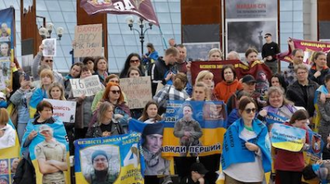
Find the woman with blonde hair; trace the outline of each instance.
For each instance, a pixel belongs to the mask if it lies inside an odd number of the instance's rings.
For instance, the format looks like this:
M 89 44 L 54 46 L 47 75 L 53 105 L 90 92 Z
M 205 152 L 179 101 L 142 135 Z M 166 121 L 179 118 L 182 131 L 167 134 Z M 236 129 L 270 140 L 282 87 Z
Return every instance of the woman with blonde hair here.
M 218 61 L 222 60 L 222 53 L 220 49 L 216 48 L 213 48 L 209 51 L 208 56 L 208 61 Z
M 210 99 L 209 90 L 205 83 L 201 82 L 199 82 L 194 85 L 193 90 L 192 98 L 188 99 L 190 100 L 195 101 L 209 101 Z
M 29 105 L 30 111 L 30 118 L 33 118 L 35 114 L 37 105 L 44 99 L 42 98 L 48 98 L 47 92 L 50 86 L 54 81 L 54 78 L 52 70 L 48 69 L 44 69 L 40 72 L 41 86 L 42 87 L 35 89 L 35 90 L 32 95 L 30 101 Z
M 11 125 L 8 124 L 10 119 L 9 116 L 8 111 L 4 108 L 0 108 L 0 149 L 2 149 L 14 146 L 15 145 L 16 133 L 14 129 Z
M 64 95 L 65 95 L 64 89 L 62 85 L 60 83 L 54 82 L 56 83 L 52 83 L 49 87 L 47 93 L 50 99 L 59 100 L 63 100 L 65 101 L 66 99 Z

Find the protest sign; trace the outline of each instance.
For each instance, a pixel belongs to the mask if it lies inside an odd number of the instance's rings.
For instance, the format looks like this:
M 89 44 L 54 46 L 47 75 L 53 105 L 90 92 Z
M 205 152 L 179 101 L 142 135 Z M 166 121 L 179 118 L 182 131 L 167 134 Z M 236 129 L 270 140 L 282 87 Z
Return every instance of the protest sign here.
M 308 130 L 308 137 L 309 143 L 308 141 L 309 147 L 309 149 L 305 151 L 304 150 L 304 155 L 305 163 L 308 164 L 314 164 L 317 160 L 321 159 L 322 155 L 322 151 L 324 147 L 324 143 L 321 138 L 321 135 L 317 133 L 312 131 L 313 130 Z
M 245 64 L 238 60 L 224 60 L 222 61 L 196 61 L 192 62 L 191 67 L 192 81 L 193 85 L 197 76 L 199 72 L 203 70 L 207 70 L 214 74 L 214 80 L 215 84 L 216 84 L 222 81 L 221 74 L 223 66 L 228 65 L 233 65 L 236 73 L 237 78 L 239 79 L 243 77 L 248 74 L 254 76 L 257 81 L 257 83 L 262 80 L 259 75 L 259 74 L 263 72 L 266 76 L 269 81 L 271 76 L 271 72 L 269 68 L 262 62 L 257 60 L 249 64 Z
M 25 133 L 21 142 L 25 142 L 29 135 L 32 131 L 36 131 L 38 133 L 36 137 L 34 137 L 28 147 L 23 147 L 22 145 L 21 152 L 24 153 L 28 149 L 30 158 L 35 169 L 36 175 L 36 183 L 63 183 L 70 184 L 70 174 L 69 151 L 69 146 L 66 131 L 63 122 L 56 117 L 52 118 L 56 121 L 53 123 L 37 124 L 33 124 L 34 119 L 28 122 Z
M 10 65 L 12 61 L 13 63 L 14 57 L 14 39 L 16 34 L 15 27 L 15 9 L 13 7 L 9 8 L 0 10 L 0 23 L 1 27 L 0 32 L 0 70 L 2 71 L 2 75 L 0 77 L 0 90 L 4 90 L 6 88 L 12 89 L 12 71 Z
M 143 156 L 141 155 L 140 134 L 136 133 L 131 133 L 129 134 L 106 137 L 87 139 L 80 139 L 75 141 L 75 173 L 76 183 L 82 184 L 95 183 L 97 178 L 98 183 L 112 183 L 116 184 L 125 183 L 145 183 L 141 171 L 143 168 L 141 161 L 143 162 Z M 95 175 L 100 173 L 96 173 L 96 171 L 104 171 L 103 175 L 107 177 L 100 177 L 96 178 Z M 98 165 L 103 162 L 102 166 L 98 166 Z M 98 164 L 95 164 L 96 160 Z
M 7 180 L 7 183 L 13 183 L 13 178 L 16 172 L 17 167 L 19 160 L 20 154 L 19 156 L 20 147 L 18 137 L 15 131 L 15 145 L 2 149 L 0 149 L 0 175 L 3 180 Z M 8 124 L 14 129 L 16 129 L 10 120 Z M 3 141 L 5 140 L 0 140 Z
M 88 96 L 92 96 L 103 89 L 102 83 L 101 85 L 98 75 L 92 75 L 92 76 L 82 79 L 70 79 L 73 95 L 75 97 L 79 97 L 82 95 Z
M 277 114 L 271 112 L 267 112 L 266 119 L 267 126 L 271 125 L 275 123 L 281 123 L 279 124 L 287 122 L 289 119 L 285 117 L 277 115 Z
M 125 94 L 127 98 L 130 109 L 135 109 L 144 108 L 145 104 L 152 98 L 151 84 L 150 77 L 146 77 L 130 78 L 126 78 L 120 79 L 120 86 L 122 90 Z
M 202 101 L 168 101 L 164 126 L 164 134 L 162 156 L 203 156 L 222 153 L 221 152 L 223 137 L 226 130 L 225 125 L 227 115 L 226 106 L 222 101 L 210 101 L 206 102 Z M 185 136 L 182 132 L 187 128 L 191 130 L 189 132 L 191 136 Z M 189 121 L 190 128 L 184 125 L 186 121 Z
M 49 39 L 45 39 L 42 41 L 43 47 L 43 56 L 49 57 L 51 56 L 53 56 L 51 57 L 56 56 L 56 40 L 55 38 L 51 38 Z
M 306 131 L 303 129 L 285 125 L 283 124 L 275 123 L 272 128 L 271 131 L 272 136 L 271 137 L 272 146 L 276 148 L 294 152 L 298 152 L 302 150 L 304 144 L 306 139 Z
M 151 123 L 144 123 L 134 119 L 130 119 L 129 124 L 129 131 L 131 131 L 141 133 L 142 139 L 142 147 L 144 158 L 145 166 L 146 168 L 144 174 L 149 176 L 152 175 L 170 176 L 170 168 L 169 170 L 170 161 L 162 157 L 161 156 L 162 151 L 163 135 L 163 131 L 164 127 L 163 122 Z M 154 157 L 155 159 L 156 157 L 159 162 L 155 163 L 153 163 Z
M 77 57 L 91 57 L 96 56 L 94 57 L 101 56 L 102 54 L 102 24 L 94 24 L 92 25 L 86 25 L 76 26 L 75 29 L 75 39 L 74 56 Z
M 64 122 L 70 123 L 74 123 L 75 121 L 76 106 L 76 102 L 74 101 L 67 101 L 59 100 L 47 99 L 45 98 L 44 100 L 49 102 L 52 104 L 53 108 L 53 116 L 57 116 Z

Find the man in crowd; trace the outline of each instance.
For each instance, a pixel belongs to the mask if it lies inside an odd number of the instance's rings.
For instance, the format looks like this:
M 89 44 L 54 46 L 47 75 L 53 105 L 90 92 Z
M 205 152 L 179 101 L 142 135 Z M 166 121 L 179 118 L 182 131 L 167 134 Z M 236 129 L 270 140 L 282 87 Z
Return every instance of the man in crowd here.
M 287 88 L 286 96 L 290 101 L 294 102 L 295 106 L 297 106 L 304 107 L 308 112 L 310 117 L 313 117 L 315 108 L 314 107 L 314 99 L 315 91 L 318 89 L 319 85 L 315 82 L 308 79 L 308 69 L 306 65 L 304 64 L 300 64 L 296 66 L 295 66 L 294 70 L 297 77 L 297 81 L 295 82 Z
M 177 46 L 176 44 L 176 48 L 177 48 L 179 52 L 179 56 L 176 62 L 176 65 L 175 65 L 178 72 L 181 72 L 187 74 L 187 66 L 186 68 L 187 62 L 186 64 L 187 51 L 186 47 L 182 44 L 178 44 Z
M 201 163 L 193 163 L 190 169 L 191 173 L 191 175 L 183 178 L 182 180 L 181 178 L 180 184 L 205 184 L 209 183 L 204 179 L 205 174 L 209 171 L 204 167 L 205 166 Z
M 262 57 L 265 62 L 265 64 L 269 67 L 273 74 L 277 73 L 278 69 L 278 63 L 276 57 L 275 59 L 276 54 L 280 53 L 280 51 L 277 43 L 273 42 L 272 40 L 272 36 L 270 33 L 266 33 L 264 39 L 265 37 L 266 43 L 263 45 L 262 50 Z
M 289 85 L 293 84 L 297 79 L 294 71 L 294 67 L 300 64 L 303 64 L 304 53 L 302 49 L 294 49 L 292 53 L 293 58 L 292 59 L 292 63 L 289 64 L 288 69 L 289 70 L 284 71 L 284 77 L 286 81 Z
M 235 93 L 228 99 L 227 104 L 227 109 L 228 115 L 235 107 L 236 109 L 237 97 L 239 93 L 246 92 L 246 93 L 251 95 L 252 96 L 256 89 L 256 82 L 255 78 L 251 75 L 245 75 L 242 79 L 242 83 L 243 89 Z
M 63 172 L 68 169 L 68 164 L 66 161 L 66 146 L 56 140 L 53 136 L 53 129 L 47 125 L 41 125 L 39 129 L 39 133 L 46 139 L 44 141 L 36 145 L 35 150 L 36 159 L 37 159 L 40 171 L 43 175 L 43 183 L 50 183 L 65 184 L 65 180 Z
M 161 155 L 161 151 L 163 139 L 163 124 L 159 123 L 155 123 L 153 124 L 149 124 L 144 127 L 142 134 L 143 143 L 142 145 L 144 157 L 146 165 L 145 173 L 143 173 L 147 176 L 165 176 L 165 177 L 161 179 L 163 184 L 170 183 L 172 182 L 170 176 L 169 168 L 170 164 L 168 160 L 162 158 Z M 153 179 L 154 182 L 154 178 L 150 177 L 151 178 L 146 178 L 146 180 Z M 157 183 L 159 183 L 158 180 Z
M 172 38 L 168 40 L 169 46 L 170 47 L 176 47 L 177 46 L 174 38 Z
M 8 164 L 7 160 L 0 160 L 0 174 L 8 174 Z
M 200 143 L 199 138 L 202 137 L 202 130 L 199 123 L 194 119 L 193 118 L 193 110 L 191 106 L 190 105 L 187 105 L 183 106 L 183 117 L 176 122 L 174 126 L 174 136 L 179 138 L 180 140 L 180 144 L 181 146 L 185 146 L 186 150 L 186 152 L 182 153 L 179 154 L 182 156 L 186 156 L 189 151 L 189 147 L 191 146 L 195 146 L 200 145 Z M 197 156 L 197 154 L 195 153 L 190 153 L 192 154 L 190 155 Z
M 4 42 L 3 43 L 2 42 L 0 46 L 1 54 L 0 52 L 0 57 L 9 57 L 9 44 L 5 42 Z
M 91 159 L 92 161 L 92 167 L 89 171 L 84 173 L 84 175 L 86 179 L 89 183 L 98 184 L 113 184 L 117 178 L 118 174 L 118 172 L 113 173 L 109 166 L 110 157 L 105 151 L 101 150 L 97 150 L 92 153 Z
M 232 51 L 227 54 L 227 58 L 225 59 L 230 60 L 241 60 L 239 55 L 236 51 Z
M 163 59 L 159 58 L 157 61 L 152 64 L 150 72 L 147 72 L 151 75 L 152 87 L 152 96 L 154 96 L 155 95 L 158 83 L 160 83 L 164 85 L 167 84 L 172 84 L 172 79 L 177 72 L 173 66 L 177 60 L 179 56 L 179 52 L 177 48 L 173 47 L 171 47 L 165 51 L 165 55 Z
M 44 47 L 42 43 L 39 47 L 39 51 L 37 55 L 35 56 L 32 67 L 32 74 L 34 81 L 39 80 L 40 80 L 38 72 L 38 69 L 43 65 L 48 65 L 51 69 L 53 72 L 54 77 L 55 81 L 63 85 L 64 84 L 63 77 L 61 74 L 53 70 L 53 66 L 54 62 L 53 57 L 49 56 L 43 56 L 43 49 Z

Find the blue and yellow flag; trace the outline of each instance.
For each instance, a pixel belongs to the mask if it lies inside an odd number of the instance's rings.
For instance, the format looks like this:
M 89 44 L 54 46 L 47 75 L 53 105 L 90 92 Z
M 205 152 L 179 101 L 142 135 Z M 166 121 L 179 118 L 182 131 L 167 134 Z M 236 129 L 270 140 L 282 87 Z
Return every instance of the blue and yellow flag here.
M 144 180 L 141 171 L 141 159 L 143 162 L 143 157 L 141 153 L 140 138 L 140 133 L 129 133 L 131 134 L 87 139 L 80 139 L 75 141 L 75 171 L 76 183 L 83 184 L 93 183 L 97 182 L 102 183 L 112 183 L 116 184 L 127 183 L 138 183 L 143 184 Z

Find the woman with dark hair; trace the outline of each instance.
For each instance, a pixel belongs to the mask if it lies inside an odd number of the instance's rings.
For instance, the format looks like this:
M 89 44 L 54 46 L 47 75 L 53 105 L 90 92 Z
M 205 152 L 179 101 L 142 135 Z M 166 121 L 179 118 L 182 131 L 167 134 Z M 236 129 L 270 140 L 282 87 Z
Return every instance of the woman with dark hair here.
M 99 57 L 95 59 L 94 69 L 95 73 L 92 75 L 98 75 L 101 83 L 102 83 L 103 85 L 104 81 L 109 74 L 108 69 L 108 62 L 106 58 L 104 57 Z
M 285 77 L 281 74 L 278 73 L 274 74 L 271 78 L 270 83 L 270 87 L 273 86 L 279 87 L 279 88 L 283 89 L 284 93 L 285 92 L 288 85 L 284 78 Z
M 85 57 L 83 61 L 83 64 L 88 67 L 88 68 L 93 75 L 94 71 L 94 59 L 91 57 Z
M 271 161 L 270 143 L 267 128 L 261 121 L 254 118 L 257 111 L 257 106 L 255 102 L 252 98 L 248 97 L 240 100 L 238 108 L 241 115 L 241 118 L 234 122 L 227 130 L 224 137 L 221 161 L 222 166 L 225 177 L 225 183 L 229 184 L 234 183 L 250 183 L 261 184 L 264 179 L 264 173 L 271 171 Z
M 276 170 L 276 177 L 279 177 L 279 181 L 284 184 L 288 183 L 293 184 L 301 184 L 302 172 L 305 166 L 303 151 L 304 150 L 308 148 L 309 146 L 305 144 L 301 152 L 294 152 L 280 149 L 276 149 L 277 153 L 276 152 L 276 157 L 274 165 L 274 167 Z M 309 116 L 306 110 L 297 110 L 292 116 L 289 122 L 286 122 L 285 125 L 286 125 L 298 128 L 304 129 L 306 130 L 306 127 L 308 123 Z M 306 133 L 306 141 L 308 144 L 308 135 L 307 130 Z
M 147 46 L 148 52 L 144 55 L 143 56 L 143 62 L 146 66 L 149 62 L 149 64 L 154 62 L 158 59 L 159 55 L 158 57 L 158 53 L 155 49 L 153 44 L 152 43 L 148 43 Z
M 86 138 L 107 137 L 109 136 L 123 134 L 124 132 L 122 126 L 114 119 L 113 118 L 114 109 L 112 104 L 106 101 L 102 102 L 98 110 L 97 115 L 97 123 L 93 124 L 93 126 L 89 127 L 86 136 Z
M 236 73 L 234 67 L 231 65 L 225 65 L 222 70 L 221 75 L 221 76 L 223 80 L 217 84 L 214 90 L 214 94 L 215 94 L 218 100 L 222 100 L 226 103 L 231 95 L 235 93 L 237 91 L 242 89 L 243 88 L 241 83 L 237 80 L 236 75 Z
M 161 117 L 158 113 L 158 106 L 156 102 L 154 101 L 148 101 L 143 110 L 142 115 L 138 120 L 143 121 L 145 123 L 158 123 L 156 122 L 161 121 Z
M 319 85 L 323 85 L 324 83 L 324 81 L 325 75 L 330 74 L 330 69 L 328 68 L 326 58 L 326 54 L 323 52 L 315 52 L 313 55 L 313 62 L 314 62 L 311 68 L 310 67 L 308 78 L 313 81 L 319 84 Z
M 141 63 L 141 59 L 139 55 L 140 54 L 135 53 L 131 53 L 127 58 L 125 62 L 124 67 L 120 73 L 119 77 L 121 78 L 125 78 L 129 76 L 127 75 L 129 68 L 132 66 L 139 68 L 139 69 L 141 73 L 140 73 L 141 75 L 139 76 L 145 76 L 144 68 L 142 64 Z
M 77 62 L 75 63 L 71 66 L 69 74 L 64 77 L 64 86 L 65 92 L 65 96 L 67 99 L 71 90 L 71 88 L 70 79 L 74 79 L 79 78 L 81 73 L 81 69 L 83 65 L 81 62 Z

